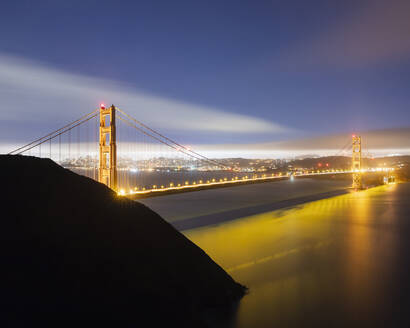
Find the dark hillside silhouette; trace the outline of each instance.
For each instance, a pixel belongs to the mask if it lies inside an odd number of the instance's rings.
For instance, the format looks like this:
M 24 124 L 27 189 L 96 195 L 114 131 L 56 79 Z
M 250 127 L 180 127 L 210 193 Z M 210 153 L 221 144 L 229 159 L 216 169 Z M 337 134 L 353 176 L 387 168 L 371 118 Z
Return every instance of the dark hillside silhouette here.
M 65 169 L 50 160 L 31 157 L 0 155 L 1 187 L 5 193 L 2 197 L 1 206 L 0 236 L 1 244 L 0 251 L 1 271 L 0 278 L 1 320 L 16 327 L 45 326 L 83 326 L 94 327 L 109 325 L 117 327 L 170 326 L 175 323 L 180 326 L 199 327 L 203 324 L 203 311 L 210 308 L 228 308 L 244 294 L 244 287 L 237 283 L 200 249 L 150 209 L 139 203 L 118 196 L 104 185 Z

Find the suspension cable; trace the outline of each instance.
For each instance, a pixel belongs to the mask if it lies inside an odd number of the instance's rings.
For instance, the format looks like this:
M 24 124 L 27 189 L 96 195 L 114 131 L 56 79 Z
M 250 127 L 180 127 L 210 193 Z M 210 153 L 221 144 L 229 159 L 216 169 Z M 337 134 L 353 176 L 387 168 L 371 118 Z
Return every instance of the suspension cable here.
M 148 136 L 158 141 L 163 144 L 167 145 L 167 146 L 172 148 L 177 151 L 184 154 L 196 159 L 200 161 L 206 161 L 211 163 L 215 165 L 215 161 L 206 158 L 201 158 L 193 154 L 188 152 L 183 149 L 179 148 L 174 145 L 170 144 L 158 137 L 148 132 L 143 130 L 142 128 L 137 126 L 131 122 L 130 122 L 119 115 L 117 117 L 125 123 L 139 131 Z M 219 166 L 220 164 L 216 162 Z
M 211 162 L 218 165 L 219 166 L 224 167 L 230 169 L 230 167 L 224 164 L 206 157 L 192 150 L 185 146 L 180 144 L 173 140 L 167 137 L 153 129 L 147 126 L 141 122 L 132 117 L 117 107 L 115 107 L 118 111 L 124 115 L 129 119 L 133 121 L 139 125 L 155 134 L 177 146 L 182 148 L 188 152 L 195 154 L 195 155 L 200 157 L 207 161 Z
M 193 157 L 197 159 L 198 160 L 204 160 L 199 158 L 198 158 L 193 155 L 189 153 L 187 153 L 175 146 L 170 144 L 163 140 L 145 131 L 141 128 L 137 126 L 131 122 L 128 121 L 119 115 L 118 114 L 118 118 L 125 123 L 146 135 L 160 142 L 161 143 L 166 145 L 174 149 L 179 152 L 183 153 L 191 157 Z
M 345 150 L 349 149 L 351 145 L 351 141 L 349 139 L 344 146 L 340 149 L 338 150 L 340 151 L 336 152 L 334 156 L 338 156 L 342 154 Z
M 29 149 L 21 150 L 28 147 L 35 143 L 37 143 L 42 140 L 55 134 L 56 134 L 55 136 L 59 135 L 57 133 L 64 129 L 65 129 L 71 126 L 76 123 L 85 119 L 91 115 L 97 112 L 100 109 L 96 109 L 92 112 L 87 114 L 73 122 L 70 123 L 61 128 L 50 133 L 27 144 L 12 151 L 7 154 L 10 155 L 11 155 L 17 152 L 19 152 L 16 154 L 20 154 L 34 147 L 27 148 Z
M 19 155 L 27 151 L 31 150 L 31 149 L 40 145 L 56 137 L 61 135 L 66 132 L 70 131 L 74 128 L 88 121 L 93 118 L 94 118 L 99 114 L 97 113 L 80 122 L 72 126 L 71 125 L 67 125 L 66 127 L 68 126 L 70 127 L 65 129 L 65 130 L 61 131 L 62 129 L 62 128 L 56 131 L 60 131 L 58 134 L 53 135 L 51 134 L 47 135 L 51 137 L 48 138 L 46 139 L 40 138 L 36 140 L 42 140 L 33 145 L 34 141 L 29 144 L 31 145 L 29 148 L 21 150 L 21 151 L 15 154 L 15 155 Z M 16 149 L 13 153 L 17 151 Z M 25 147 L 21 147 L 20 149 L 23 148 Z M 78 122 L 79 120 L 75 121 Z

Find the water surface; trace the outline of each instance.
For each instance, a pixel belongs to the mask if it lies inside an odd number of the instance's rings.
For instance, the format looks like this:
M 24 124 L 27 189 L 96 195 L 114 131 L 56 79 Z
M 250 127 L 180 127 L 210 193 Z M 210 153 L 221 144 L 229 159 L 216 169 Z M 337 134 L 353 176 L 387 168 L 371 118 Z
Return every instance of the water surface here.
M 198 245 L 237 280 L 249 287 L 249 294 L 243 298 L 231 323 L 233 327 L 353 327 L 409 327 L 410 279 L 410 183 L 384 186 L 300 205 L 290 208 L 259 214 L 212 226 L 184 231 L 185 235 Z
M 247 216 L 240 213 L 245 213 L 252 208 L 258 208 L 262 209 L 271 206 L 275 207 L 279 203 L 287 200 L 343 190 L 351 186 L 351 176 L 345 176 L 331 177 L 301 178 L 297 178 L 293 181 L 289 180 L 266 182 L 258 184 L 252 184 L 205 190 L 143 199 L 138 199 L 138 201 L 143 203 L 158 213 L 169 222 L 175 225 L 179 230 L 185 230 L 177 225 L 184 220 L 198 221 L 206 216 L 216 217 L 222 221 L 226 220 L 231 215 L 230 211 L 238 211 L 236 217 Z

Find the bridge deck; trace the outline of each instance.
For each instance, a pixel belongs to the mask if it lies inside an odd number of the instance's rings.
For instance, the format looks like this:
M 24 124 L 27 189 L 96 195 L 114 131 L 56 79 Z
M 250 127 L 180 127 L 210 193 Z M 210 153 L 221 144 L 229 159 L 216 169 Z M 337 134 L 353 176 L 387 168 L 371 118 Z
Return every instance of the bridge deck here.
M 153 197 L 164 196 L 172 194 L 190 192 L 202 190 L 213 189 L 227 188 L 251 184 L 269 183 L 292 179 L 316 178 L 323 178 L 327 179 L 331 177 L 351 175 L 353 173 L 348 171 L 345 172 L 330 172 L 306 174 L 291 176 L 287 175 L 281 176 L 269 176 L 235 180 L 217 181 L 205 183 L 201 183 L 178 186 L 137 191 L 125 194 L 126 193 L 120 193 L 120 195 L 125 195 L 132 199 L 141 199 Z

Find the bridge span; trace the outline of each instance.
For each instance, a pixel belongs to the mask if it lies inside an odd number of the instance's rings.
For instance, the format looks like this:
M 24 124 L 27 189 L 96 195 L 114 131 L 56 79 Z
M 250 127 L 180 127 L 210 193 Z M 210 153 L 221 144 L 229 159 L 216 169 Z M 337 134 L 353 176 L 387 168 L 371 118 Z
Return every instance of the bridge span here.
M 205 156 L 157 131 L 134 118 L 121 109 L 113 105 L 107 108 L 103 103 L 100 107 L 63 127 L 33 141 L 10 152 L 9 154 L 38 156 L 50 158 L 64 167 L 103 183 L 120 195 L 135 198 L 151 197 L 169 194 L 249 184 L 327 175 L 352 175 L 352 188 L 362 189 L 362 174 L 375 169 L 362 167 L 362 155 L 361 136 L 354 135 L 341 150 L 347 152 L 351 149 L 352 165 L 349 169 L 300 170 L 296 172 L 285 170 L 279 173 L 261 172 L 241 172 L 241 168 L 236 164 L 228 165 L 222 161 Z M 392 168 L 382 168 L 383 172 L 388 176 L 392 175 Z
M 198 182 L 194 181 L 190 183 L 167 186 L 154 186 L 156 188 L 140 190 L 132 190 L 127 191 L 123 190 L 119 190 L 119 195 L 127 196 L 133 199 L 139 199 L 151 197 L 163 196 L 172 194 L 204 190 L 219 188 L 223 188 L 251 184 L 264 183 L 278 181 L 328 176 L 343 175 L 353 175 L 355 172 L 351 170 L 336 170 L 330 170 L 309 172 L 305 172 L 297 174 L 256 174 L 239 178 L 239 177 L 228 179 L 227 178 L 213 179 L 205 181 L 199 180 Z M 384 175 L 392 172 L 392 168 L 379 168 L 377 169 L 366 169 L 361 170 L 361 174 L 370 173 L 380 173 Z

